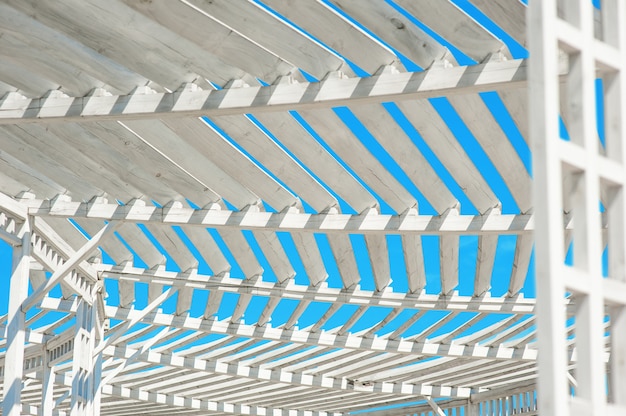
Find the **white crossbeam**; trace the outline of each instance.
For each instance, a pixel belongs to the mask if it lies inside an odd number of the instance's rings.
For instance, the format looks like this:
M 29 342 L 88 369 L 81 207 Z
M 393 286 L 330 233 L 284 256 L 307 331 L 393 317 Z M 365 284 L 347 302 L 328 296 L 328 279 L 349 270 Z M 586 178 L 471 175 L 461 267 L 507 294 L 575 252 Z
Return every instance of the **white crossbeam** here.
M 74 268 L 95 250 L 102 239 L 111 234 L 120 223 L 118 222 L 109 222 L 80 249 L 75 253 L 64 263 L 60 266 L 46 282 L 46 283 L 38 288 L 22 303 L 22 310 L 28 310 L 42 298 Z
M 31 240 L 31 222 L 28 218 L 17 233 L 21 241 L 21 246 L 13 252 L 12 265 L 12 271 L 10 280 L 9 299 L 6 329 L 7 343 L 3 376 L 3 394 L 2 413 L 6 416 L 19 416 L 20 412 L 22 382 L 26 336 L 25 323 L 25 312 L 21 307 L 28 294 L 28 279 L 30 262 Z
M 19 247 L 22 243 L 21 239 L 19 238 L 15 235 L 7 231 L 3 228 L 0 228 L 0 239 L 14 247 Z
M 153 350 L 145 352 L 126 346 L 117 349 L 113 347 L 107 348 L 103 353 L 117 358 L 128 359 L 132 357 L 136 360 L 158 365 L 168 365 L 174 367 L 225 375 L 248 378 L 265 381 L 280 381 L 281 383 L 302 386 L 325 388 L 331 390 L 356 391 L 385 394 L 393 393 L 400 395 L 432 395 L 438 397 L 469 397 L 472 389 L 464 387 L 455 387 L 420 384 L 386 382 L 356 383 L 347 379 L 328 376 L 285 371 L 281 369 L 267 369 L 259 367 L 250 367 L 237 362 L 224 362 L 220 360 L 211 360 L 177 354 L 157 352 Z
M 112 278 L 122 281 L 141 282 L 179 287 L 215 290 L 215 291 L 300 300 L 346 304 L 434 310 L 446 310 L 487 312 L 500 313 L 529 314 L 534 312 L 535 299 L 520 296 L 512 297 L 492 297 L 485 295 L 479 297 L 461 296 L 455 293 L 445 296 L 422 293 L 410 294 L 395 292 L 388 290 L 378 292 L 356 289 L 348 290 L 328 287 L 325 283 L 312 287 L 291 281 L 282 284 L 262 281 L 261 279 L 253 280 L 232 279 L 228 273 L 217 276 L 210 276 L 199 274 L 195 271 L 175 272 L 158 269 L 149 269 L 137 268 L 130 265 L 116 266 L 101 264 L 97 268 L 104 278 Z
M 170 288 L 166 290 L 142 310 L 135 311 L 133 318 L 120 324 L 109 331 L 107 339 L 102 341 L 95 349 L 94 354 L 98 354 L 103 351 L 107 347 L 113 345 L 126 331 L 140 321 L 155 309 L 157 308 L 165 301 L 174 294 L 178 292 L 178 288 Z
M 529 346 L 509 347 L 501 345 L 488 346 L 451 343 L 435 343 L 424 340 L 395 340 L 384 337 L 365 337 L 351 333 L 340 335 L 325 330 L 314 332 L 304 330 L 277 328 L 269 326 L 260 327 L 246 324 L 202 319 L 185 316 L 176 316 L 153 311 L 138 321 L 158 326 L 164 326 L 207 333 L 230 335 L 262 340 L 283 341 L 311 345 L 350 349 L 362 351 L 383 352 L 414 355 L 456 357 L 476 359 L 489 358 L 496 360 L 536 361 L 537 351 Z M 43 309 L 72 312 L 77 308 L 76 302 L 46 297 L 39 306 Z M 135 320 L 144 312 L 129 309 L 106 306 L 107 317 L 122 321 Z
M 362 78 L 328 78 L 322 82 L 302 83 L 281 83 L 276 85 L 216 90 L 202 90 L 198 87 L 186 88 L 170 93 L 146 93 L 126 95 L 96 95 L 81 97 L 50 96 L 43 98 L 29 99 L 17 93 L 9 93 L 0 100 L 0 124 L 16 124 L 25 122 L 80 121 L 137 119 L 170 116 L 209 116 L 267 111 L 285 111 L 373 102 L 421 99 L 453 94 L 465 94 L 500 89 L 525 88 L 527 61 L 519 59 L 462 67 L 444 68 L 436 67 L 422 72 L 406 73 L 388 73 Z
M 164 404 L 178 408 L 194 409 L 222 414 L 262 416 L 341 416 L 341 413 L 334 413 L 287 409 L 278 409 L 259 406 L 222 402 L 193 398 L 180 395 L 150 392 L 139 388 L 130 388 L 113 384 L 102 386 L 102 393 L 105 395 L 131 399 L 146 403 Z M 72 376 L 65 374 L 57 374 L 54 381 L 59 385 L 71 387 L 72 381 Z M 42 376 L 37 372 L 37 379 Z
M 291 211 L 279 213 L 247 211 L 235 211 L 216 209 L 194 209 L 182 207 L 159 208 L 154 206 L 138 206 L 98 203 L 40 201 L 29 201 L 29 214 L 38 217 L 51 216 L 69 218 L 84 218 L 138 223 L 195 226 L 222 229 L 261 229 L 265 231 L 300 231 L 334 233 L 340 232 L 371 233 L 392 233 L 433 235 L 452 234 L 519 234 L 531 232 L 534 227 L 533 215 L 529 214 L 514 215 L 510 214 L 501 214 L 494 210 L 483 215 L 436 216 L 411 214 L 399 215 L 391 215 L 366 213 L 359 215 L 341 214 L 337 213 L 313 214 L 300 213 Z M 571 227 L 568 216 L 564 215 L 564 227 Z

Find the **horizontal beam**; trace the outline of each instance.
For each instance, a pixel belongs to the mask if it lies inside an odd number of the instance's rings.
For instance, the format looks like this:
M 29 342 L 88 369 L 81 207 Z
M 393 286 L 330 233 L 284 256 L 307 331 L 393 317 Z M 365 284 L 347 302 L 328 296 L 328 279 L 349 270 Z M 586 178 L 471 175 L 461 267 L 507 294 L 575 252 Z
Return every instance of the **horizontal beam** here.
M 12 246 L 14 247 L 18 247 L 22 245 L 22 240 L 15 235 L 7 231 L 3 228 L 0 227 L 0 239 Z
M 438 397 L 470 397 L 471 391 L 470 387 L 456 387 L 406 383 L 400 382 L 354 382 L 344 378 L 339 378 L 316 374 L 310 374 L 285 371 L 281 369 L 271 369 L 247 366 L 236 362 L 223 362 L 219 360 L 205 359 L 180 354 L 162 353 L 155 351 L 147 351 L 136 356 L 133 360 L 158 365 L 163 365 L 215 374 L 227 375 L 235 377 L 243 377 L 263 381 L 269 381 L 297 386 L 303 386 L 343 391 L 356 391 L 368 393 L 390 394 L 416 396 L 423 395 L 430 395 Z M 125 359 L 135 355 L 138 350 L 125 346 L 111 347 L 104 350 L 104 355 Z
M 194 409 L 209 412 L 215 412 L 221 414 L 248 415 L 253 416 L 340 416 L 342 413 L 335 413 L 300 410 L 282 409 L 277 409 L 252 405 L 229 403 L 194 398 L 173 394 L 169 394 L 146 391 L 139 388 L 129 388 L 113 384 L 102 385 L 102 394 L 112 396 L 136 400 L 142 402 L 166 405 L 181 408 Z M 65 374 L 55 374 L 55 383 L 62 386 L 71 387 L 72 383 L 72 376 Z M 42 379 L 43 375 L 39 371 L 36 375 L 37 379 Z
M 264 212 L 251 209 L 244 211 L 234 211 L 219 209 L 192 209 L 177 205 L 160 208 L 154 206 L 138 204 L 125 205 L 102 203 L 86 203 L 54 200 L 50 201 L 34 200 L 29 202 L 29 214 L 38 217 L 47 216 L 80 219 L 92 219 L 149 224 L 179 225 L 207 227 L 219 229 L 261 229 L 267 231 L 295 231 L 337 233 L 353 232 L 358 233 L 411 233 L 427 235 L 456 234 L 519 234 L 532 232 L 534 225 L 533 216 L 529 214 L 512 215 L 500 214 L 495 209 L 483 215 L 418 215 L 416 210 L 410 210 L 402 215 L 377 214 L 374 210 L 357 215 L 335 213 L 313 214 L 302 213 L 296 210 L 278 213 Z M 570 227 L 569 216 L 564 216 L 564 227 Z
M 216 290 L 222 292 L 291 299 L 365 306 L 377 306 L 397 308 L 410 308 L 423 310 L 464 311 L 515 314 L 530 314 L 534 312 L 535 299 L 520 296 L 512 297 L 491 297 L 487 295 L 480 297 L 461 296 L 457 295 L 442 296 L 423 293 L 410 294 L 395 292 L 388 290 L 377 292 L 356 289 L 352 290 L 329 288 L 325 282 L 315 287 L 297 284 L 291 280 L 283 284 L 253 280 L 245 280 L 232 278 L 227 274 L 216 276 L 199 275 L 196 271 L 175 272 L 158 269 L 150 269 L 136 268 L 129 264 L 122 266 L 114 266 L 103 264 L 94 265 L 104 278 L 108 278 L 178 287 L 186 287 L 198 289 Z
M 503 89 L 525 88 L 527 81 L 527 60 L 497 61 L 477 65 L 447 68 L 437 67 L 425 71 L 400 73 L 389 71 L 374 76 L 362 78 L 329 77 L 321 82 L 296 82 L 292 79 L 269 86 L 252 86 L 214 90 L 202 90 L 194 84 L 188 84 L 176 92 L 168 93 L 157 93 L 147 88 L 137 89 L 133 94 L 116 96 L 100 90 L 87 97 L 69 97 L 57 92 L 50 92 L 46 97 L 29 99 L 16 93 L 8 93 L 0 102 L 0 124 L 17 124 L 27 122 L 118 120 L 176 116 L 196 117 L 269 111 L 284 111 L 388 101 L 421 99 L 453 94 L 464 94 Z
M 338 334 L 323 330 L 314 332 L 305 330 L 277 328 L 269 326 L 260 327 L 239 322 L 221 321 L 173 315 L 157 312 L 152 312 L 139 321 L 156 326 L 165 326 L 204 333 L 222 334 L 261 340 L 280 341 L 308 345 L 350 349 L 358 351 L 385 352 L 402 355 L 416 355 L 476 359 L 510 360 L 536 362 L 537 350 L 527 346 L 515 347 L 507 347 L 502 345 L 490 346 L 450 343 L 438 343 L 427 341 L 418 341 L 380 337 L 367 337 L 350 333 Z M 51 298 L 43 298 L 40 309 L 68 312 L 76 312 L 77 302 Z M 122 321 L 132 320 L 143 312 L 139 310 L 106 306 L 106 317 Z

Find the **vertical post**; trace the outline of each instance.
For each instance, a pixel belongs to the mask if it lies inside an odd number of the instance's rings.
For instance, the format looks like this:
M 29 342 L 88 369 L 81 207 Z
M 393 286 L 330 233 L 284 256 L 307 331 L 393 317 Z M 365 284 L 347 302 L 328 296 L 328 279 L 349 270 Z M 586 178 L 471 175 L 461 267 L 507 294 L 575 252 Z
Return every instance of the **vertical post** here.
M 607 156 L 623 166 L 626 162 L 626 3 L 622 0 L 602 0 L 602 12 L 604 41 L 618 49 L 621 65 L 616 71 L 605 75 L 603 80 L 605 101 L 605 128 Z M 626 197 L 623 183 L 608 190 L 610 202 L 607 210 L 609 217 L 609 278 L 626 284 Z M 611 339 L 609 402 L 626 407 L 626 305 L 614 305 L 610 310 Z
M 103 323 L 100 319 L 98 306 L 95 304 L 91 307 L 92 323 L 92 331 L 90 343 L 90 352 L 92 355 L 92 394 L 91 415 L 96 416 L 100 415 L 101 392 L 102 370 L 102 351 L 93 356 L 95 349 L 95 345 L 102 341 L 104 337 L 104 327 Z M 100 297 L 101 293 L 95 293 L 94 298 Z
M 5 416 L 20 416 L 25 337 L 25 312 L 22 308 L 22 302 L 28 297 L 28 285 L 31 245 L 31 230 L 30 217 L 27 217 L 17 235 L 21 240 L 21 246 L 14 248 L 12 261 L 13 265 L 10 283 L 9 300 L 7 320 L 7 345 L 5 361 L 3 414 Z
M 563 275 L 564 244 L 562 200 L 562 175 L 558 153 L 559 130 L 558 119 L 559 110 L 558 47 L 556 32 L 557 4 L 555 0 L 529 1 L 527 24 L 528 41 L 530 50 L 529 87 L 530 136 L 533 155 L 533 192 L 535 212 L 535 241 L 537 304 L 537 326 L 539 354 L 538 400 L 541 414 L 559 416 L 568 414 L 566 351 L 564 292 L 565 286 Z
M 577 349 L 576 379 L 578 383 L 576 395 L 586 401 L 593 414 L 604 415 L 605 395 L 604 335 L 603 322 L 604 315 L 602 265 L 602 246 L 600 212 L 600 181 L 597 162 L 599 143 L 597 129 L 595 93 L 596 67 L 594 53 L 594 18 L 593 6 L 591 1 L 576 1 L 566 3 L 572 7 L 572 20 L 580 30 L 580 42 L 576 50 L 569 54 L 570 72 L 568 79 L 568 102 L 570 118 L 569 126 L 571 141 L 583 148 L 587 156 L 572 201 L 574 216 L 574 268 L 582 272 L 588 285 L 575 297 L 577 305 L 576 318 L 576 336 L 575 341 Z
M 46 345 L 44 345 L 43 352 L 43 371 L 42 394 L 40 416 L 53 416 L 54 400 L 53 394 L 54 392 L 54 377 L 55 379 L 54 367 L 50 363 L 50 354 Z
M 89 404 L 92 395 L 90 395 L 90 374 L 93 351 L 93 346 L 90 345 L 91 337 L 91 311 L 89 305 L 82 299 L 80 299 L 78 308 L 76 313 L 75 332 L 73 352 L 72 371 L 73 378 L 72 383 L 70 416 L 84 416 L 89 414 Z
M 97 317 L 96 307 L 89 304 L 81 299 L 76 314 L 75 332 L 72 367 L 73 372 L 70 416 L 98 416 L 100 409 L 100 390 L 101 368 L 102 363 L 101 354 L 95 355 L 95 340 L 98 332 L 95 324 Z
M 479 404 L 475 403 L 468 399 L 467 410 L 466 416 L 479 416 L 480 414 Z

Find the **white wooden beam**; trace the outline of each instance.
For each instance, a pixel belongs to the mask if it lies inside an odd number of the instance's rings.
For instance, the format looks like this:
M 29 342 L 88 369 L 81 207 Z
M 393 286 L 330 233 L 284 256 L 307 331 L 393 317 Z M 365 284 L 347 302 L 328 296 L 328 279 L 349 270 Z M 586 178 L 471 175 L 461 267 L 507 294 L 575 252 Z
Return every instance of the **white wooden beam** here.
M 12 270 L 10 282 L 6 337 L 7 341 L 3 379 L 3 394 L 2 413 L 6 416 L 20 416 L 20 411 L 24 357 L 24 350 L 26 338 L 25 321 L 25 312 L 22 305 L 28 294 L 28 279 L 30 262 L 31 240 L 31 222 L 28 218 L 17 233 L 21 241 L 21 246 L 13 251 Z
M 565 315 L 563 309 L 557 300 L 563 298 L 565 289 L 563 270 L 563 230 L 555 220 L 562 210 L 562 174 L 558 155 L 559 129 L 557 116 L 559 112 L 559 88 L 557 82 L 557 1 L 530 2 L 527 15 L 527 31 L 529 47 L 533 57 L 529 70 L 530 141 L 533 145 L 533 187 L 534 209 L 537 214 L 536 251 L 536 275 L 542 277 L 537 279 L 537 297 L 540 307 L 537 312 L 538 342 L 542 352 L 538 363 L 541 370 L 538 380 L 539 387 L 538 394 L 542 414 L 559 416 L 568 414 L 568 383 L 566 377 L 566 362 L 564 355 L 566 341 L 564 323 Z
M 97 247 L 101 240 L 111 234 L 120 223 L 118 222 L 109 222 L 80 249 L 76 252 L 54 272 L 44 285 L 37 288 L 23 303 L 22 310 L 28 310 L 43 297 L 57 284 L 75 267 L 91 254 Z
M 4 241 L 14 247 L 18 247 L 22 244 L 22 240 L 15 235 L 7 231 L 3 228 L 0 228 L 0 239 Z
M 213 412 L 220 414 L 246 415 L 259 416 L 341 416 L 341 413 L 334 413 L 287 409 L 277 409 L 258 406 L 208 400 L 193 398 L 175 394 L 169 394 L 150 392 L 137 387 L 130 388 L 118 385 L 106 385 L 102 387 L 102 392 L 106 395 L 136 400 L 141 403 L 148 403 L 163 404 L 177 408 L 185 408 Z M 67 386 L 71 386 L 72 380 L 71 376 L 63 374 L 56 375 L 55 382 L 60 385 Z
M 261 229 L 265 231 L 298 231 L 336 233 L 394 233 L 432 235 L 453 234 L 520 234 L 530 232 L 534 229 L 534 216 L 530 214 L 501 214 L 494 210 L 483 215 L 444 215 L 440 216 L 420 215 L 394 215 L 365 213 L 357 215 L 335 213 L 311 214 L 290 211 L 280 213 L 262 212 L 253 210 L 243 211 L 235 211 L 216 209 L 195 209 L 180 207 L 159 208 L 154 206 L 121 206 L 117 204 L 71 202 L 54 204 L 48 201 L 29 201 L 29 214 L 38 217 L 52 216 L 56 217 L 96 219 L 137 223 L 206 227 L 221 229 Z M 568 214 L 563 216 L 563 227 L 571 227 Z
M 130 328 L 140 321 L 170 297 L 178 291 L 178 288 L 174 288 L 170 287 L 161 294 L 143 309 L 134 311 L 134 317 L 131 319 L 123 322 L 110 330 L 106 339 L 101 341 L 95 348 L 94 354 L 98 354 L 107 347 L 115 344 L 118 339 Z
M 328 331 L 311 332 L 306 330 L 299 330 L 279 328 L 268 326 L 261 327 L 254 325 L 236 323 L 226 320 L 222 321 L 208 320 L 186 316 L 182 317 L 155 312 L 145 314 L 141 311 L 107 306 L 107 317 L 127 322 L 136 321 L 151 324 L 157 326 L 164 326 L 207 333 L 230 335 L 262 340 L 281 341 L 328 347 L 402 354 L 414 354 L 428 356 L 442 356 L 477 359 L 490 358 L 497 360 L 511 360 L 532 361 L 536 360 L 537 351 L 531 347 L 523 346 L 516 348 L 502 346 L 463 345 L 455 343 L 435 343 L 424 340 L 396 340 L 385 337 L 364 337 L 360 335 L 350 334 L 339 335 Z M 76 311 L 76 303 L 47 297 L 40 305 L 42 309 L 48 309 L 69 312 Z
M 166 365 L 210 373 L 221 374 L 239 377 L 244 377 L 264 381 L 277 381 L 283 384 L 323 388 L 328 390 L 355 391 L 384 394 L 411 395 L 422 395 L 427 394 L 437 396 L 469 397 L 471 390 L 466 387 L 454 387 L 423 384 L 416 384 L 374 381 L 366 383 L 361 383 L 346 379 L 326 376 L 322 374 L 308 374 L 304 372 L 291 372 L 276 368 L 268 369 L 260 367 L 250 367 L 238 362 L 223 362 L 219 360 L 198 358 L 179 354 L 163 353 L 148 351 L 137 354 L 138 350 L 126 346 L 118 349 L 112 348 L 105 350 L 105 354 L 124 359 L 132 357 L 137 360 L 159 365 Z
M 263 87 L 232 88 L 219 90 L 185 90 L 169 93 L 75 97 L 52 96 L 44 98 L 30 99 L 14 93 L 0 99 L 0 124 L 18 124 L 24 122 L 59 121 L 89 121 L 111 119 L 119 120 L 174 116 L 209 116 L 267 111 L 281 111 L 306 109 L 322 107 L 327 108 L 349 104 L 375 102 L 421 99 L 452 94 L 462 94 L 499 89 L 523 88 L 526 84 L 526 61 L 519 59 L 464 67 L 442 68 L 436 67 L 426 71 L 411 73 L 386 73 L 364 78 L 328 78 L 324 81 L 313 83 L 284 83 Z
M 358 289 L 344 290 L 336 288 L 330 288 L 323 284 L 314 287 L 298 284 L 292 281 L 283 284 L 268 282 L 257 279 L 253 281 L 231 278 L 227 272 L 217 277 L 198 274 L 194 271 L 182 272 L 173 272 L 160 269 L 148 269 L 136 268 L 129 265 L 115 266 L 100 264 L 98 268 L 104 278 L 159 284 L 177 287 L 189 287 L 199 289 L 207 289 L 218 292 L 241 293 L 278 298 L 284 298 L 305 301 L 328 302 L 332 303 L 419 309 L 424 310 L 467 311 L 522 314 L 531 314 L 534 310 L 535 300 L 521 296 L 504 298 L 485 295 L 480 297 L 461 296 L 453 293 L 448 296 L 420 293 L 410 294 L 395 292 L 388 290 L 377 292 Z M 215 305 L 211 310 L 214 314 Z
M 45 269 L 53 273 L 58 269 L 66 259 L 47 243 L 43 237 L 37 233 L 33 235 L 32 242 L 32 257 Z M 66 287 L 72 290 L 72 292 L 84 298 L 89 303 L 93 303 L 92 294 L 90 291 L 90 285 L 81 284 L 84 274 L 78 273 L 74 270 L 69 273 L 63 278 L 62 285 L 62 289 Z M 47 280 L 44 271 L 31 271 L 31 282 L 35 288 L 40 287 L 45 284 Z M 37 279 L 36 275 L 41 275 L 42 279 Z M 86 268 L 79 266 L 80 269 L 86 269 Z M 92 276 L 95 277 L 95 271 Z M 38 282 L 38 286 L 34 285 Z

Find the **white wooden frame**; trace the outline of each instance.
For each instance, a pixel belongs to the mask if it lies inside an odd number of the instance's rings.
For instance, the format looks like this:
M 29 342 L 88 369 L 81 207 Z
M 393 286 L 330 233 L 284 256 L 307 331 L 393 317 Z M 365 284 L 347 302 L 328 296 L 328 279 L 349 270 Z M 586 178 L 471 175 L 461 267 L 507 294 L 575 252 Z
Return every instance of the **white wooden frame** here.
M 602 41 L 594 37 L 594 15 L 591 1 L 544 1 L 532 2 L 529 8 L 530 72 L 531 130 L 534 157 L 535 187 L 537 275 L 538 297 L 537 315 L 540 347 L 539 364 L 539 408 L 542 413 L 554 415 L 579 414 L 618 414 L 623 412 L 624 386 L 621 381 L 626 375 L 618 363 L 623 349 L 620 332 L 614 325 L 611 332 L 612 342 L 611 377 L 607 386 L 607 367 L 601 358 L 605 350 L 604 331 L 605 307 L 610 306 L 611 320 L 621 321 L 626 299 L 611 297 L 610 292 L 624 287 L 624 214 L 622 196 L 624 181 L 624 117 L 625 90 L 623 83 L 626 43 L 625 31 L 626 13 L 623 1 L 602 1 L 603 28 Z M 575 391 L 570 399 L 567 365 L 564 352 L 567 345 L 565 327 L 567 318 L 561 302 L 568 291 L 579 305 L 576 314 L 576 342 L 580 356 L 575 368 Z M 605 123 L 607 127 L 606 156 L 598 153 L 599 148 L 596 117 L 595 82 L 598 73 L 605 77 L 606 87 L 603 93 L 607 108 Z M 563 200 L 569 200 L 575 222 L 573 266 L 564 266 L 564 234 L 558 225 L 563 215 Z M 602 274 L 602 252 L 600 216 L 598 205 L 601 198 L 610 214 L 609 276 L 606 280 Z M 556 57 L 560 49 L 569 56 L 570 68 L 566 94 L 560 93 Z M 560 108 L 567 108 L 571 143 L 560 139 L 556 115 Z M 569 176 L 576 185 L 571 195 L 562 193 L 562 184 Z M 609 166 L 617 175 L 606 173 Z

